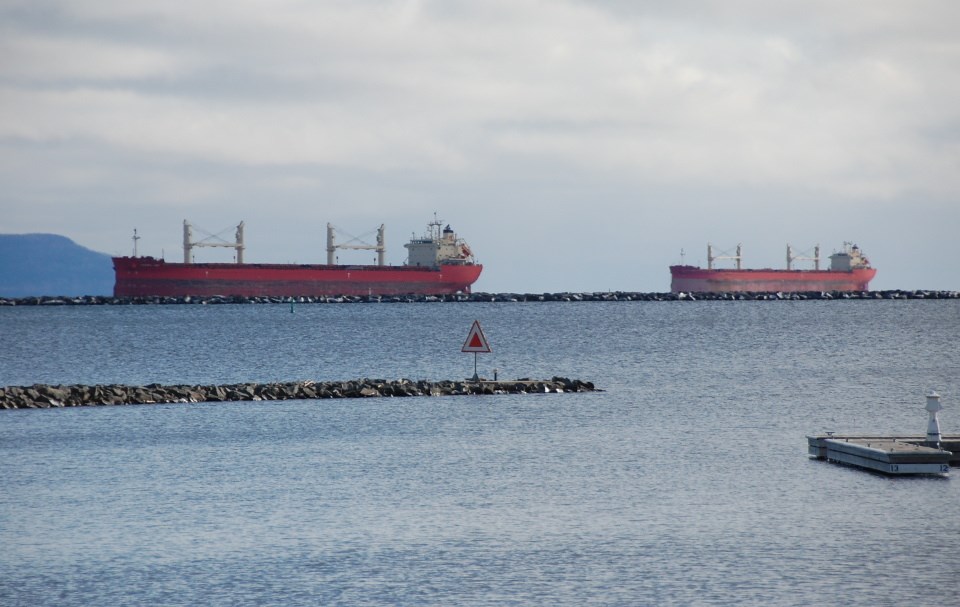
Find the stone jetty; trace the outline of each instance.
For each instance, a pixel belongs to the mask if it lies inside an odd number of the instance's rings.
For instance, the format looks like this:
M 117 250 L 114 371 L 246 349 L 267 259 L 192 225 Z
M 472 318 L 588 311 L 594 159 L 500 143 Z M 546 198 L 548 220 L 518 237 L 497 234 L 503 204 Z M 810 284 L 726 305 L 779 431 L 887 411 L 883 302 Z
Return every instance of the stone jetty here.
M 107 296 L 46 296 L 15 298 L 0 298 L 0 306 L 138 305 L 170 305 L 181 304 L 204 305 L 231 304 L 292 304 L 383 303 L 495 302 L 592 302 L 615 301 L 689 302 L 702 301 L 810 301 L 833 300 L 925 300 L 960 299 L 960 291 L 906 290 L 889 290 L 885 291 L 843 292 L 749 292 L 727 293 L 678 293 L 613 291 L 609 292 L 513 293 L 479 293 L 444 295 L 348 296 L 257 297 L 229 296 L 142 297 L 126 298 Z
M 558 377 L 547 380 L 524 379 L 495 381 L 479 380 L 448 381 L 362 379 L 347 381 L 321 382 L 307 381 L 280 383 L 249 383 L 214 385 L 169 385 L 153 384 L 138 386 L 113 384 L 103 385 L 41 385 L 0 387 L 0 409 L 13 409 L 111 405 L 248 401 L 275 401 L 297 399 L 315 399 L 506 394 L 585 392 L 598 391 L 592 382 Z

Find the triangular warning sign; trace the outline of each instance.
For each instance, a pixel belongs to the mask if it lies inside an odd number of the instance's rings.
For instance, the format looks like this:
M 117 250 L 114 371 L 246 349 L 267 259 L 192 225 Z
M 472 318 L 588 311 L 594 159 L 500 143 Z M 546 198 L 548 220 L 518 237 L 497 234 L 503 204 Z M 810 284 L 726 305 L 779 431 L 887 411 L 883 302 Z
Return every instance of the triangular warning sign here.
M 462 352 L 478 352 L 489 353 L 492 351 L 486 338 L 483 333 L 478 321 L 475 320 L 465 341 L 462 348 Z

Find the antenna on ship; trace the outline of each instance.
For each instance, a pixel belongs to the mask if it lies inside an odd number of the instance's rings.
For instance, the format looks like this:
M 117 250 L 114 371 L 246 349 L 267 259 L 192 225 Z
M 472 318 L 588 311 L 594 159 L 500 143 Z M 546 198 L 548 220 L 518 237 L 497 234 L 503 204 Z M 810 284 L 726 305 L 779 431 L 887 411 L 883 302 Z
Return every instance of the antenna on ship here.
M 681 250 L 681 265 L 685 265 L 685 251 L 682 247 Z
M 138 229 L 134 228 L 132 240 L 133 240 L 133 257 L 138 257 L 137 242 L 140 238 L 137 234 L 137 230 Z

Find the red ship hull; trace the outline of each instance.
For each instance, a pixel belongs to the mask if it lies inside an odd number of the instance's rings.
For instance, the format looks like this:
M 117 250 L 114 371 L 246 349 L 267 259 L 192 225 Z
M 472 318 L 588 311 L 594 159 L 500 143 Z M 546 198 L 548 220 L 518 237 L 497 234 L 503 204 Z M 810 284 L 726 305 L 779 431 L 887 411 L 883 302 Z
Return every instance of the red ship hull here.
M 855 269 L 848 271 L 825 270 L 725 269 L 704 269 L 693 266 L 678 265 L 669 267 L 672 276 L 671 291 L 675 293 L 686 292 L 760 292 L 865 291 L 869 290 L 869 282 L 875 277 L 876 269 L 870 268 Z
M 115 297 L 186 296 L 277 296 L 281 297 L 357 295 L 362 296 L 404 295 L 411 294 L 441 295 L 468 292 L 482 271 L 482 264 L 443 265 L 438 268 L 413 267 L 273 264 L 199 263 L 194 264 L 170 263 L 150 257 L 114 257 Z

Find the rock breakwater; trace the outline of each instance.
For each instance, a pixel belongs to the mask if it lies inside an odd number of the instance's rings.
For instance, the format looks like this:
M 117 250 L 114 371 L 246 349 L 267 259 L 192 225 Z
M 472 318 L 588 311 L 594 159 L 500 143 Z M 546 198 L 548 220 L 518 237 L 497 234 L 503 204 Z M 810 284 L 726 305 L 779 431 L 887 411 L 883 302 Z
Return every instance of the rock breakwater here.
M 593 383 L 574 379 L 555 377 L 549 380 L 522 379 L 495 381 L 448 381 L 360 379 L 348 381 L 320 382 L 309 381 L 278 383 L 251 383 L 208 385 L 169 385 L 153 384 L 137 386 L 115 384 L 101 385 L 38 385 L 0 387 L 0 409 L 14 409 L 112 405 L 250 401 L 275 401 L 297 399 L 317 399 L 504 394 L 585 392 L 597 391 Z
M 47 296 L 16 298 L 0 298 L 0 306 L 60 306 L 83 305 L 169 305 L 182 304 L 205 305 L 230 304 L 288 304 L 381 303 L 488 302 L 580 302 L 603 301 L 777 301 L 836 300 L 867 300 L 960 299 L 960 291 L 912 290 L 888 290 L 855 292 L 767 292 L 697 293 L 627 292 L 622 291 L 604 292 L 570 292 L 534 294 L 528 293 L 480 293 L 445 295 L 360 296 L 247 297 L 242 296 L 174 297 L 144 297 L 128 298 L 104 296 L 89 296 L 69 297 Z

